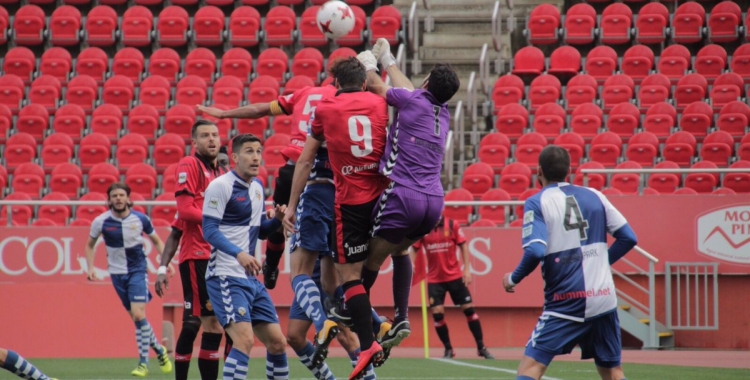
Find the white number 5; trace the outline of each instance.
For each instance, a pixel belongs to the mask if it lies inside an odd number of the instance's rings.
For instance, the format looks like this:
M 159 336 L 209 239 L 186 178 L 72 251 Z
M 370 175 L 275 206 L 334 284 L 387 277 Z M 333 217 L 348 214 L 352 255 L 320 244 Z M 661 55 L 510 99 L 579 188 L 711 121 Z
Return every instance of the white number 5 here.
M 357 115 L 349 118 L 348 123 L 350 138 L 354 143 L 364 142 L 364 150 L 357 144 L 351 146 L 351 152 L 356 157 L 364 157 L 373 152 L 371 123 L 368 117 Z M 361 135 L 358 124 L 361 124 L 362 128 Z
M 310 115 L 316 108 L 318 100 L 319 102 L 322 98 L 322 94 L 311 94 L 307 97 L 303 111 L 303 115 L 306 116 Z M 307 120 L 303 120 L 299 122 L 299 128 L 302 133 L 307 134 L 309 125 L 309 117 Z M 313 102 L 315 103 L 313 106 Z

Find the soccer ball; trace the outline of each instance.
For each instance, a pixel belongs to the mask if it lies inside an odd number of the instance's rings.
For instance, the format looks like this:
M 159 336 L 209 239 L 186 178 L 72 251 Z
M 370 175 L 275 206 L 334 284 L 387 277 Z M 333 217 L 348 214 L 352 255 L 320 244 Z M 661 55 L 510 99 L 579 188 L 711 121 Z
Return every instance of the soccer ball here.
M 347 35 L 353 30 L 355 22 L 352 9 L 345 3 L 341 1 L 328 1 L 320 7 L 317 13 L 317 21 L 318 27 L 325 36 L 330 39 L 335 40 Z

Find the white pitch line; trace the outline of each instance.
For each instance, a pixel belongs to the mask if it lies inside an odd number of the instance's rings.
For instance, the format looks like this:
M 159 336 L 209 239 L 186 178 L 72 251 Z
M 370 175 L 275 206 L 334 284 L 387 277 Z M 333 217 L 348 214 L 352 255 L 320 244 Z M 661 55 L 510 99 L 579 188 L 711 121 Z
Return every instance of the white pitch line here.
M 468 367 L 489 370 L 500 372 L 507 373 L 515 375 L 518 371 L 503 368 L 488 366 L 474 364 L 462 362 L 450 359 L 434 358 L 430 358 L 433 360 L 455 365 Z M 542 379 L 545 380 L 563 380 L 561 379 L 547 376 L 543 376 Z

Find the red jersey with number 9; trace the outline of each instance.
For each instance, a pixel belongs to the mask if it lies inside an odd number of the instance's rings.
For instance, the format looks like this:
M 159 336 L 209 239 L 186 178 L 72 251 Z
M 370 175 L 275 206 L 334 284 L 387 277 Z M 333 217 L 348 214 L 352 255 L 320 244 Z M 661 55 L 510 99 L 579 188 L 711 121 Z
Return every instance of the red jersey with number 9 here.
M 385 99 L 369 92 L 358 91 L 354 92 L 340 91 L 334 96 L 319 102 L 311 122 L 311 133 L 318 138 L 322 136 L 327 147 L 331 166 L 334 173 L 334 180 L 336 188 L 336 204 L 341 205 L 359 205 L 367 203 L 379 197 L 388 185 L 389 180 L 378 172 L 379 163 L 386 146 L 388 114 Z
M 304 87 L 291 94 L 280 96 L 277 100 L 280 106 L 287 115 L 292 115 L 292 126 L 290 136 L 290 144 L 280 153 L 288 160 L 297 161 L 301 155 L 309 130 L 309 123 L 312 115 L 315 110 L 317 105 L 321 100 L 334 96 L 337 90 L 334 86 L 328 85 L 320 87 Z

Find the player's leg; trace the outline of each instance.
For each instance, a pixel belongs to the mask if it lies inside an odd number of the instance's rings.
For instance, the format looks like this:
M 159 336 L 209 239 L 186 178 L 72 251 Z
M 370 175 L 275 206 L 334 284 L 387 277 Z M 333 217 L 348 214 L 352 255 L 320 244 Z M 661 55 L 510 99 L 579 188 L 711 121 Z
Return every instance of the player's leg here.
M 447 283 L 449 293 L 454 305 L 459 305 L 467 319 L 467 323 L 470 331 L 475 340 L 477 347 L 477 352 L 478 356 L 488 359 L 495 359 L 485 345 L 483 339 L 483 333 L 479 316 L 475 311 L 470 292 L 468 288 L 463 282 L 464 281 L 460 278 Z
M 111 280 L 118 297 L 130 316 L 135 321 L 133 317 L 132 303 L 135 303 L 137 308 L 139 303 L 144 303 L 142 297 L 136 301 L 133 294 L 132 296 L 129 292 L 129 282 L 130 276 L 127 274 L 111 274 Z M 145 377 L 148 373 L 148 345 L 145 346 L 145 356 L 141 348 L 142 347 L 140 332 L 138 323 L 136 325 L 136 346 L 139 353 L 139 361 L 137 366 L 130 374 L 134 376 Z M 145 311 L 143 313 L 145 316 Z
M 264 277 L 264 285 L 269 289 L 274 289 L 278 278 L 279 271 L 278 266 L 284 251 L 286 238 L 282 229 L 270 233 L 266 241 L 266 257 L 262 269 Z M 279 169 L 275 184 L 273 199 L 275 205 L 287 205 L 289 201 L 291 189 L 291 184 L 295 167 L 294 164 L 288 163 Z
M 151 347 L 157 355 L 161 371 L 166 374 L 171 372 L 173 368 L 168 356 L 167 351 L 159 342 L 155 335 L 151 326 L 146 317 L 146 305 L 153 298 L 148 288 L 148 280 L 146 271 L 129 274 L 128 279 L 128 294 L 130 302 L 130 313 L 136 326 L 136 340 L 139 346 L 140 362 L 148 368 L 149 347 Z
M 356 335 L 348 328 L 341 323 L 339 324 L 341 331 L 337 336 L 337 339 L 340 345 L 345 349 L 349 356 L 352 366 L 356 368 L 360 352 L 359 341 Z M 363 380 L 372 380 L 376 379 L 375 371 L 371 364 L 366 367 L 362 376 Z
M 181 330 L 175 345 L 175 380 L 187 380 L 195 340 L 199 332 L 201 326 L 199 292 L 197 280 L 197 275 L 194 269 L 193 260 L 180 263 L 179 268 L 182 287 L 184 304 L 182 326 Z
M 15 352 L 11 350 L 0 348 L 0 367 L 24 379 L 31 380 L 58 380 L 49 377 L 43 373 L 32 364 Z
M 257 281 L 250 280 L 250 286 L 254 286 L 253 297 L 250 304 L 250 314 L 253 325 L 254 333 L 267 349 L 266 372 L 268 380 L 289 380 L 289 368 L 285 349 L 287 342 L 285 337 L 280 327 L 275 307 L 266 288 Z
M 287 330 L 287 341 L 289 345 L 295 352 L 304 366 L 319 380 L 328 380 L 335 379 L 329 368 L 325 362 L 321 363 L 317 366 L 313 364 L 312 358 L 314 354 L 314 348 L 311 342 L 307 340 L 307 333 L 312 323 L 302 311 L 296 301 L 293 301 L 293 305 L 290 309 L 290 313 Z
M 254 343 L 253 329 L 251 324 L 248 320 L 247 322 L 231 322 L 225 326 L 227 333 L 234 342 L 233 347 L 224 363 L 222 379 L 227 380 L 246 379 L 249 366 L 249 355 Z M 201 378 L 205 379 L 202 375 Z
M 254 290 L 249 284 L 251 280 L 244 278 L 227 277 L 223 278 L 212 277 L 204 281 L 207 295 L 212 304 L 217 306 L 213 308 L 215 315 L 211 317 L 202 317 L 202 321 L 211 323 L 210 318 L 215 322 L 222 321 L 223 327 L 233 342 L 233 346 L 224 364 L 223 379 L 228 380 L 245 379 L 247 374 L 249 359 L 249 355 L 254 343 L 254 336 L 251 321 L 251 295 Z M 208 377 L 201 371 L 201 379 L 213 379 L 217 377 Z
M 581 341 L 580 345 L 582 352 L 582 359 L 593 358 L 598 372 L 602 380 L 626 380 L 621 364 L 621 336 L 619 323 L 619 319 L 616 310 L 586 323 L 592 324 L 588 335 Z
M 196 300 L 199 304 L 195 307 L 199 313 L 201 324 L 203 331 L 201 335 L 201 344 L 199 353 L 198 364 L 199 370 L 203 379 L 213 379 L 218 377 L 219 369 L 219 360 L 221 356 L 219 352 L 222 338 L 224 334 L 224 330 L 215 315 L 215 310 L 209 297 L 206 286 L 206 272 L 208 264 L 208 260 L 191 260 L 196 277 L 195 279 L 198 296 Z
M 590 328 L 587 324 L 544 314 L 539 319 L 526 346 L 524 355 L 518 367 L 517 380 L 541 379 L 552 360 L 556 355 L 569 354 L 588 332 Z
M 448 327 L 445 319 L 443 306 L 447 289 L 446 283 L 430 283 L 428 286 L 428 292 L 430 309 L 434 322 L 435 330 L 445 349 L 443 358 L 451 358 L 456 357 L 450 340 Z

